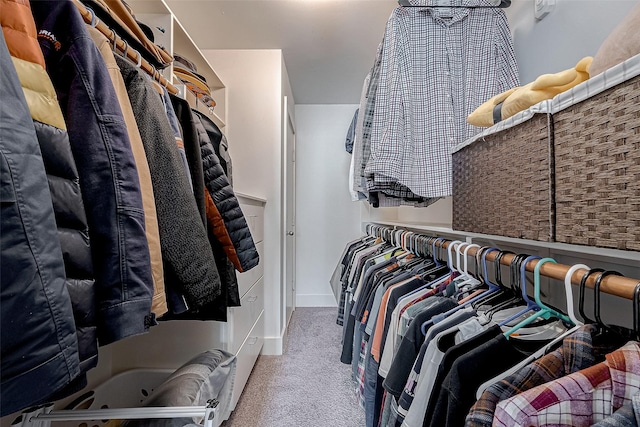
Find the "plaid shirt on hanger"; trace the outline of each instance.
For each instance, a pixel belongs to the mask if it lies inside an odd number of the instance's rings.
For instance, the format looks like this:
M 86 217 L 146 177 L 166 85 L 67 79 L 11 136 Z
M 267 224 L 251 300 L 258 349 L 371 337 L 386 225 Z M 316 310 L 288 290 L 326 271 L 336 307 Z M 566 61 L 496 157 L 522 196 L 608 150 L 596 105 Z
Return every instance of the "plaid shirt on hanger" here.
M 630 403 L 633 397 L 640 389 L 640 345 L 636 342 L 629 342 L 624 347 L 607 355 L 606 361 L 551 382 L 534 388 L 498 403 L 494 417 L 493 426 L 503 426 L 507 427 L 519 425 L 583 427 L 591 425 L 604 419 L 626 404 Z
M 593 336 L 598 329 L 595 325 L 585 325 L 563 340 L 561 347 L 526 366 L 513 374 L 492 385 L 486 389 L 480 398 L 471 409 L 466 419 L 465 427 L 490 427 L 493 421 L 495 409 L 499 402 L 535 387 L 560 378 L 566 375 L 588 368 L 604 360 L 606 354 L 616 349 L 622 344 L 617 340 L 600 339 L 598 344 L 594 344 Z

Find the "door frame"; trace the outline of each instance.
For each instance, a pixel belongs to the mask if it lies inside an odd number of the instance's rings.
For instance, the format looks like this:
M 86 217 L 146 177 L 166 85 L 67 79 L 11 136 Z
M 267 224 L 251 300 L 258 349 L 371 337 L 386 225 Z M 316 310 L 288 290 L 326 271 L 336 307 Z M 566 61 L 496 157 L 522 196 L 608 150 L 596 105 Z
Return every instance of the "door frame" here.
M 282 297 L 281 302 L 282 306 L 281 319 L 282 331 L 286 330 L 292 313 L 296 307 L 296 236 L 295 223 L 296 199 L 295 195 L 296 189 L 295 147 L 296 133 L 295 123 L 289 102 L 289 97 L 285 95 L 283 98 L 282 125 L 282 136 L 283 140 L 282 153 L 282 220 L 281 253 L 282 257 L 281 272 L 282 282 L 281 291 Z M 292 309 L 291 313 L 287 313 L 287 297 L 289 280 L 292 280 L 293 286 L 292 299 L 291 303 Z M 290 198 L 293 198 L 292 203 L 293 227 L 287 223 L 289 218 L 288 204 Z M 292 246 L 291 251 L 292 255 L 292 259 L 288 259 L 287 254 L 289 242 L 288 237 L 288 232 L 293 232 L 293 238 L 290 243 Z M 289 171 L 288 164 L 292 160 L 293 166 L 291 181 L 291 189 L 288 188 L 288 173 Z M 288 135 L 289 125 L 293 132 L 293 141 L 289 141 Z M 288 277 L 288 268 L 290 262 L 291 264 L 292 277 Z M 293 147 L 289 146 L 293 143 Z M 288 155 L 291 151 L 292 155 Z

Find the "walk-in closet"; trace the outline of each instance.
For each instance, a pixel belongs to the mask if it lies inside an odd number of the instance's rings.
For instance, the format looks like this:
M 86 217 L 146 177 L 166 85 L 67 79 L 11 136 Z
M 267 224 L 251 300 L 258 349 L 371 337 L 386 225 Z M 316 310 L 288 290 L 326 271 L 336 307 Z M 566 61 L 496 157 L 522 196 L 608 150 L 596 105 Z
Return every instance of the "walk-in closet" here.
M 637 0 L 0 0 L 0 425 L 28 427 L 345 427 L 640 426 L 640 4 Z

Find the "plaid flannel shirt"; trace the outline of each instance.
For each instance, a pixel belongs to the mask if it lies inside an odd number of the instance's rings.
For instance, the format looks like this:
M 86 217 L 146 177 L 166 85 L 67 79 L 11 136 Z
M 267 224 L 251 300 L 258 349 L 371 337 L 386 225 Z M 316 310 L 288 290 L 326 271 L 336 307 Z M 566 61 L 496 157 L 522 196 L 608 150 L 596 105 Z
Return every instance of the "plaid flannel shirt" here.
M 586 427 L 603 420 L 625 405 L 631 403 L 633 397 L 640 389 L 640 345 L 636 342 L 630 342 L 621 348 L 607 355 L 604 362 L 519 394 L 499 403 L 494 416 L 493 426 L 547 426 Z
M 593 336 L 598 329 L 595 325 L 585 325 L 563 340 L 561 347 L 526 366 L 513 374 L 492 385 L 486 389 L 480 398 L 472 408 L 467 416 L 465 427 L 491 427 L 496 407 L 499 402 L 535 387 L 589 367 L 604 360 L 605 355 L 619 347 L 618 343 L 609 342 L 605 340 L 598 344 L 594 344 Z
M 640 392 L 633 396 L 632 403 L 625 405 L 610 416 L 592 426 L 593 427 L 631 427 L 640 425 Z

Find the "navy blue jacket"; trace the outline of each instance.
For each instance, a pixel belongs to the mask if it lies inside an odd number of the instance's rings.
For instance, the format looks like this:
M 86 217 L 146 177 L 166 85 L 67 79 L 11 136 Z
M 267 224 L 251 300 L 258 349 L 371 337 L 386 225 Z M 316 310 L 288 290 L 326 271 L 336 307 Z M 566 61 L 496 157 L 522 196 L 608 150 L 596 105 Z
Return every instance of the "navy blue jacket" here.
M 96 284 L 97 329 L 100 346 L 126 337 L 146 332 L 154 321 L 151 312 L 153 285 L 148 247 L 145 234 L 144 215 L 138 175 L 124 119 L 105 64 L 86 28 L 83 19 L 71 0 L 40 0 L 31 2 L 40 44 L 44 54 L 48 72 L 54 85 L 67 125 L 72 151 L 77 164 L 82 194 L 87 216 Z

